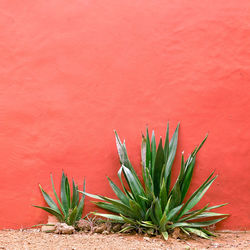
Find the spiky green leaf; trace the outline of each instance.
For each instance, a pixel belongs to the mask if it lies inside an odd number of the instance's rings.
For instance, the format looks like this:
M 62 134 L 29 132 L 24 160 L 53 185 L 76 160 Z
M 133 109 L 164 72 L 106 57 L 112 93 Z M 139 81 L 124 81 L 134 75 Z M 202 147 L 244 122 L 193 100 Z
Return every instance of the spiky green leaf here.
M 42 209 L 47 212 L 55 216 L 56 216 L 57 219 L 61 222 L 63 221 L 63 217 L 62 217 L 61 213 L 59 213 L 55 210 L 49 207 L 45 207 L 33 205 L 34 207 Z
M 60 214 L 61 213 L 58 207 L 51 197 L 45 192 L 41 186 L 40 184 L 39 186 L 41 191 L 44 198 L 44 199 L 49 206 L 50 208 L 54 210 Z

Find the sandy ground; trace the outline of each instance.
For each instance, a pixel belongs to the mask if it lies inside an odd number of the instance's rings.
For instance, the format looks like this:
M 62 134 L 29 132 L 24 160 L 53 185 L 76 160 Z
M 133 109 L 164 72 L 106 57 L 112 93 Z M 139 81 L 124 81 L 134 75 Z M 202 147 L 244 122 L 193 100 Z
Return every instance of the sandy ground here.
M 11 250 L 18 249 L 31 249 L 56 250 L 62 249 L 66 250 L 87 249 L 124 249 L 128 250 L 137 249 L 166 249 L 241 249 L 250 249 L 250 232 L 232 233 L 217 233 L 218 237 L 208 240 L 195 237 L 187 240 L 176 240 L 170 237 L 167 242 L 157 238 L 152 238 L 134 235 L 116 234 L 107 235 L 78 233 L 71 235 L 60 235 L 49 233 L 44 233 L 37 230 L 27 230 L 23 231 L 11 230 L 2 230 L 0 233 L 0 249 L 6 249 Z

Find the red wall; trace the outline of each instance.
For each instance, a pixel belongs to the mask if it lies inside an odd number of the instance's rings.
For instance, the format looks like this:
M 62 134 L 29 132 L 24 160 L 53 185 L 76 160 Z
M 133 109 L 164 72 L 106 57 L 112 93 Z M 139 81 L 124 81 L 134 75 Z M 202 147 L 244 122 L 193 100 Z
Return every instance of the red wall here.
M 111 195 L 111 190 L 106 179 L 107 175 L 119 182 L 116 174 L 119 164 L 115 146 L 113 129 L 117 129 L 121 138 L 125 138 L 132 163 L 139 166 L 141 134 L 146 125 L 156 130 L 157 138 L 164 133 L 169 120 L 172 134 L 177 122 L 181 121 L 180 138 L 175 167 L 179 167 L 181 151 L 185 150 L 186 155 L 209 133 L 209 138 L 199 154 L 192 187 L 193 191 L 214 169 L 219 176 L 200 204 L 218 204 L 230 201 L 230 205 L 219 210 L 231 214 L 230 218 L 220 224 L 219 229 L 245 230 L 250 228 L 249 142 L 250 136 L 249 124 L 250 40 L 250 0 L 223 0 L 219 1 L 201 0 L 176 0 L 170 1 L 140 0 L 77 0 L 73 1 L 59 0 L 1 0 L 0 5 L 0 155 L 1 162 L 0 173 L 0 228 L 15 228 L 26 227 L 46 221 L 46 213 L 30 206 L 33 204 L 44 204 L 37 183 L 41 183 L 45 190 L 51 190 L 49 175 L 52 171 L 58 184 L 62 168 L 80 184 L 86 176 L 87 192 Z M 95 208 L 87 201 L 85 212 Z

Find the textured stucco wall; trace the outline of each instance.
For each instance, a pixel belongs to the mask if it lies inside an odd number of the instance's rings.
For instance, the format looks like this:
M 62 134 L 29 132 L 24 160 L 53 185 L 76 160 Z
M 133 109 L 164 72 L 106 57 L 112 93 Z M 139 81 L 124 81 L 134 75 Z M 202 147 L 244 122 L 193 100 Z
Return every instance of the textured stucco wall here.
M 113 194 L 106 179 L 106 175 L 118 182 L 116 174 L 119 167 L 114 138 L 113 129 L 117 129 L 121 138 L 125 138 L 132 163 L 139 166 L 141 134 L 146 125 L 156 130 L 157 138 L 165 133 L 166 123 L 170 121 L 171 135 L 179 120 L 181 123 L 180 138 L 175 167 L 179 168 L 181 151 L 185 150 L 186 155 L 201 141 L 208 131 L 209 138 L 199 154 L 192 187 L 193 191 L 214 169 L 219 177 L 202 200 L 201 205 L 206 203 L 215 204 L 230 202 L 228 206 L 220 210 L 232 214 L 230 218 L 220 224 L 219 229 L 230 229 L 239 230 L 250 229 L 249 201 L 250 183 L 249 164 L 250 160 L 249 147 L 250 132 L 249 127 L 250 41 L 250 0 L 224 0 L 218 1 L 202 0 L 151 0 L 147 1 L 143 0 L 77 0 L 73 1 L 57 0 L 1 0 L 0 5 L 0 199 L 0 228 L 17 228 L 29 226 L 45 221 L 47 214 L 41 210 L 31 207 L 31 204 L 43 204 L 37 183 L 41 183 L 45 190 L 51 190 L 49 175 L 52 171 L 56 184 L 60 179 L 62 168 L 79 183 L 86 177 L 87 191 L 92 193 Z M 85 212 L 95 208 L 87 201 Z

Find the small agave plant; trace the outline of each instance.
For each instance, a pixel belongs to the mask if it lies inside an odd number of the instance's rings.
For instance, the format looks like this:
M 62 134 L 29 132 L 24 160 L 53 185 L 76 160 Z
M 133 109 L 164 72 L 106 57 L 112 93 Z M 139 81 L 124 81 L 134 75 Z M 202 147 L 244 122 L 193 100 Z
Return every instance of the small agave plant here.
M 174 161 L 177 147 L 179 123 L 169 143 L 169 126 L 168 124 L 164 145 L 161 137 L 157 148 L 156 145 L 155 135 L 153 130 L 151 140 L 147 128 L 146 136 L 142 135 L 141 157 L 143 184 L 140 180 L 129 160 L 124 140 L 123 144 L 115 131 L 117 149 L 120 160 L 121 166 L 118 172 L 118 176 L 122 185 L 123 191 L 110 179 L 108 179 L 110 185 L 118 199 L 113 199 L 99 195 L 85 194 L 93 198 L 101 200 L 100 202 L 93 202 L 100 207 L 119 215 L 112 214 L 94 213 L 96 215 L 104 217 L 127 225 L 121 232 L 136 230 L 153 234 L 162 234 L 165 239 L 168 240 L 168 234 L 176 228 L 180 228 L 184 233 L 188 234 L 192 233 L 204 238 L 208 238 L 214 234 L 205 228 L 226 218 L 226 214 L 210 212 L 210 210 L 224 206 L 225 204 L 214 206 L 209 206 L 209 204 L 202 208 L 197 210 L 192 210 L 194 206 L 198 203 L 217 177 L 213 177 L 213 173 L 209 176 L 199 188 L 184 202 L 190 185 L 195 164 L 196 155 L 203 145 L 207 138 L 207 135 L 199 146 L 195 148 L 186 161 L 184 159 L 184 155 L 182 152 L 181 167 L 179 175 L 171 190 L 171 181 L 172 165 Z M 129 188 L 126 188 L 122 179 L 122 174 L 124 176 Z
M 54 194 L 58 205 L 54 201 L 43 189 L 40 184 L 39 186 L 45 201 L 49 207 L 33 206 L 42 209 L 49 213 L 53 215 L 57 218 L 59 222 L 63 222 L 69 225 L 75 225 L 75 223 L 81 219 L 83 211 L 85 195 L 82 195 L 81 200 L 79 197 L 78 187 L 72 178 L 72 192 L 68 180 L 63 171 L 61 181 L 61 188 L 60 199 L 55 190 L 53 179 L 51 174 L 51 181 Z M 85 192 L 85 179 L 84 181 L 83 188 L 83 192 Z

